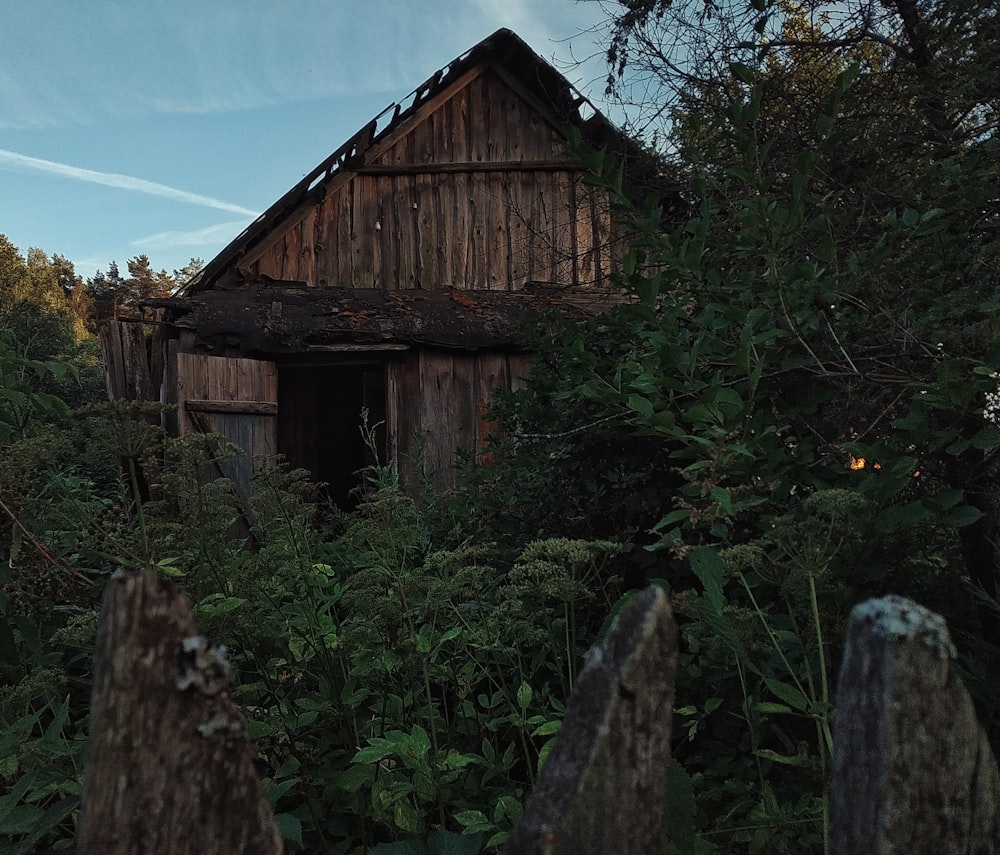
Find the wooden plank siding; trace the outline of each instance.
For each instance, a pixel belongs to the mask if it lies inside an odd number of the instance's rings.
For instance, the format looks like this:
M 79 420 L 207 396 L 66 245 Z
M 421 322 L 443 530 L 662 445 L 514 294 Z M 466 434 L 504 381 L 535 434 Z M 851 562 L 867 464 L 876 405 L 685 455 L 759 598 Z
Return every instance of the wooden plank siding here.
M 434 109 L 423 111 L 365 154 L 364 164 L 331 177 L 322 199 L 300 212 L 245 260 L 247 273 L 305 282 L 311 286 L 399 289 L 470 289 L 519 290 L 528 280 L 564 285 L 587 285 L 599 280 L 622 253 L 611 245 L 620 237 L 612 221 L 609 201 L 582 181 L 582 174 L 561 149 L 555 129 L 528 100 L 492 71 L 462 77 L 461 84 L 427 102 Z
M 276 453 L 277 417 L 277 372 L 275 363 L 264 360 L 210 356 L 180 352 L 172 355 L 175 366 L 171 373 L 176 377 L 179 435 L 209 432 L 216 433 L 245 452 L 233 460 L 231 470 L 224 472 L 235 482 L 242 495 L 249 495 L 254 469 L 254 459 L 260 457 L 273 458 Z M 260 403 L 274 405 L 261 413 Z M 200 402 L 189 410 L 187 402 Z M 248 404 L 242 413 L 238 403 Z M 212 402 L 228 405 L 212 407 Z
M 453 488 L 457 482 L 456 461 L 459 453 L 473 455 L 481 453 L 493 425 L 483 418 L 494 392 L 519 387 L 527 373 L 528 358 L 521 354 L 492 351 L 473 352 L 437 349 L 426 349 L 408 353 L 387 365 L 388 453 L 396 459 L 403 484 L 411 489 L 427 481 L 438 490 Z

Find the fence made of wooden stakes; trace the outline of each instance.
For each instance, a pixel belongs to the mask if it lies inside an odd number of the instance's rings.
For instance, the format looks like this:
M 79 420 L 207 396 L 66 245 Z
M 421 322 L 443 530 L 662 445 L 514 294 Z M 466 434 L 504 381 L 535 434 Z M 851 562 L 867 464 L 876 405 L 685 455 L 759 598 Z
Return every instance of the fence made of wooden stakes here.
M 280 853 L 282 845 L 256 771 L 240 713 L 229 697 L 227 667 L 222 653 L 198 634 L 186 597 L 171 583 L 149 571 L 118 573 L 106 594 L 97 643 L 90 751 L 85 773 L 78 853 Z M 860 604 L 851 613 L 839 681 L 830 800 L 829 855 L 941 855 L 1000 852 L 1000 773 L 970 699 L 950 663 L 956 654 L 943 619 L 909 600 L 891 596 Z M 506 846 L 507 855 L 664 853 L 668 837 L 667 784 L 678 632 L 665 594 L 650 586 L 621 612 L 604 642 L 589 653 L 568 707 L 561 732 Z

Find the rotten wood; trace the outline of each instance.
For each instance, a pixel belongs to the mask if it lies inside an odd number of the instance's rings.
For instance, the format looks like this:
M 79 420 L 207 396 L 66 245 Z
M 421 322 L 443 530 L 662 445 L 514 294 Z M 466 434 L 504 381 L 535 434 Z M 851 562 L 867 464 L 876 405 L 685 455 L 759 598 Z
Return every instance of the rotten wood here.
M 912 601 L 892 596 L 861 603 L 851 613 L 840 675 L 835 720 L 834 760 L 830 801 L 830 855 L 957 855 L 961 853 L 992 853 L 1000 850 L 1000 775 L 985 733 L 976 718 L 973 703 L 951 664 L 956 654 L 943 619 Z
M 185 411 L 190 412 L 197 412 L 239 414 L 276 415 L 278 411 L 277 402 L 259 401 L 207 400 L 189 400 L 185 401 Z
M 284 849 L 254 763 L 254 750 L 245 735 L 243 717 L 229 695 L 227 667 L 222 653 L 199 636 L 187 598 L 174 584 L 149 570 L 117 572 L 108 585 L 100 620 L 95 657 L 89 751 L 84 777 L 77 855 L 106 855 L 110 853 L 156 853 L 160 855 L 271 855 Z
M 677 630 L 664 592 L 651 586 L 621 613 L 603 645 L 591 651 L 570 700 L 562 728 L 517 826 L 512 830 L 506 846 L 506 855 L 590 855 L 657 853 L 666 850 L 666 769 L 670 754 L 671 717 L 677 661 Z
M 99 332 L 106 369 L 106 380 L 109 397 L 114 400 L 158 401 L 160 397 L 160 386 L 162 367 L 158 364 L 152 366 L 146 344 L 146 335 L 142 323 L 136 319 L 123 320 L 111 320 L 101 325 Z

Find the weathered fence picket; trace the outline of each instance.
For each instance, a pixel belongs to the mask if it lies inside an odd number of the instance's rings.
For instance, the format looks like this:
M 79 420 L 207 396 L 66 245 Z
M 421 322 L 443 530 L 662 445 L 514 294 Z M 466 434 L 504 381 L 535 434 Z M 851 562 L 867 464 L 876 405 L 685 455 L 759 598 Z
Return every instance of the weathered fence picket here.
M 256 772 L 240 714 L 230 698 L 225 660 L 198 635 L 187 599 L 173 584 L 149 571 L 120 573 L 111 581 L 102 612 L 95 663 L 90 753 L 85 774 L 78 855 L 151 852 L 167 855 L 281 852 L 282 844 Z M 942 618 L 900 597 L 886 597 L 856 606 L 850 618 L 838 686 L 830 808 L 829 855 L 939 855 L 1000 853 L 1000 772 L 967 693 L 950 664 L 955 652 Z M 603 645 L 591 651 L 569 704 L 562 730 L 506 848 L 507 855 L 564 855 L 663 853 L 667 842 L 666 780 L 677 657 L 677 630 L 665 594 L 650 587 L 620 614 Z
M 152 853 L 159 855 L 274 855 L 284 848 L 254 765 L 254 753 L 243 731 L 243 719 L 228 693 L 228 669 L 223 656 L 198 634 L 188 600 L 173 583 L 149 570 L 117 573 L 109 583 L 100 620 L 94 668 L 89 754 L 85 770 L 77 855 Z
M 591 651 L 568 706 L 560 734 L 526 806 L 521 822 L 513 829 L 506 847 L 506 855 L 605 855 L 612 852 L 629 853 L 663 852 L 666 839 L 666 769 L 669 758 L 674 679 L 677 665 L 676 627 L 664 593 L 651 586 L 621 613 L 603 645 Z
M 851 614 L 838 686 L 831 800 L 830 855 L 951 855 L 955 853 L 992 853 L 1000 851 L 1000 781 L 997 764 L 968 694 L 949 662 L 956 655 L 943 619 L 923 607 L 899 597 L 887 597 L 860 604 Z

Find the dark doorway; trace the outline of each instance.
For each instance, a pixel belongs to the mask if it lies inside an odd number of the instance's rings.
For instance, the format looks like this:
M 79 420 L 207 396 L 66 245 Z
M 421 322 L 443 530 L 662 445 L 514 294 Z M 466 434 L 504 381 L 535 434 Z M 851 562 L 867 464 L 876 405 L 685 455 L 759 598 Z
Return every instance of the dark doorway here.
M 278 450 L 292 466 L 310 471 L 316 481 L 324 483 L 325 494 L 344 511 L 354 508 L 358 501 L 356 489 L 361 483 L 360 470 L 376 461 L 366 444 L 361 431 L 363 409 L 368 410 L 368 426 L 383 424 L 376 429 L 376 446 L 381 457 L 385 453 L 385 365 L 329 364 L 322 365 L 289 363 L 279 366 L 278 387 Z

